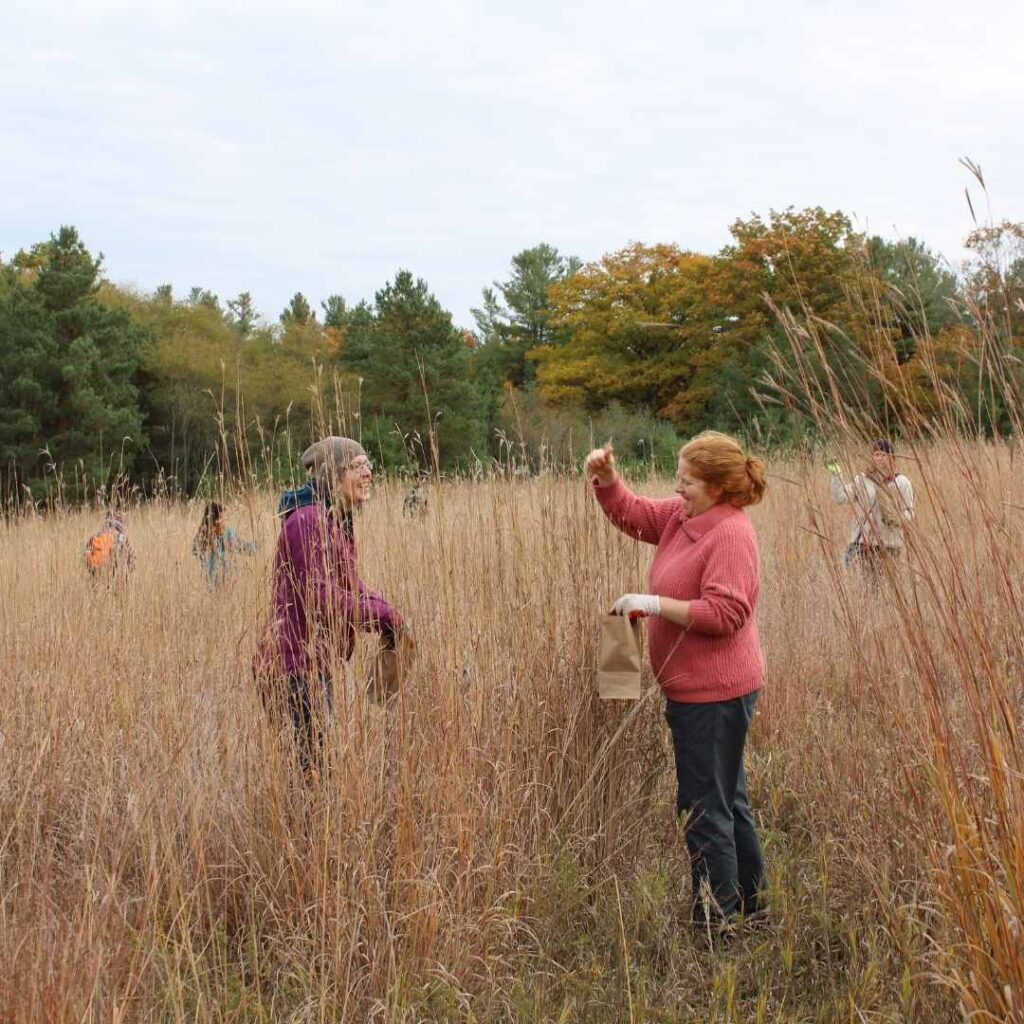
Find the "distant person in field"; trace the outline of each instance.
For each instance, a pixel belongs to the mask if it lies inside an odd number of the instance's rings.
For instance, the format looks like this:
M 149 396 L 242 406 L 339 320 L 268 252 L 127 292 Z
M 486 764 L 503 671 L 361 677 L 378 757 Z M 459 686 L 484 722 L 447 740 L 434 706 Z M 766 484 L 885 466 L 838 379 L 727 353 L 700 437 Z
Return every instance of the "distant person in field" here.
M 403 503 L 403 515 L 409 517 L 422 517 L 426 514 L 428 502 L 425 481 L 416 481 L 406 492 Z
M 837 504 L 853 506 L 853 516 L 848 536 L 844 562 L 848 567 L 859 566 L 872 579 L 879 579 L 886 563 L 900 555 L 905 544 L 905 528 L 914 518 L 914 494 L 911 480 L 896 471 L 894 445 L 890 440 L 882 438 L 873 443 L 868 466 L 848 484 L 843 481 L 841 467 L 835 463 L 829 463 L 831 496 Z
M 91 577 L 113 580 L 127 578 L 134 566 L 134 551 L 127 534 L 124 516 L 120 512 L 109 510 L 105 514 L 99 529 L 86 542 L 83 553 L 84 563 Z
M 625 594 L 613 603 L 612 613 L 649 619 L 649 652 L 652 668 L 666 699 L 666 717 L 673 741 L 677 782 L 677 812 L 683 819 L 692 872 L 692 922 L 696 927 L 716 934 L 753 915 L 761 916 L 762 854 L 749 802 L 743 761 L 746 739 L 763 682 L 765 667 L 755 615 L 760 589 L 759 549 L 752 524 L 743 509 L 760 501 L 766 489 L 766 470 L 761 460 L 748 456 L 731 437 L 710 431 L 691 439 L 679 452 L 675 498 L 651 499 L 633 494 L 618 476 L 611 446 L 592 451 L 585 462 L 599 506 L 614 525 L 628 535 L 657 547 L 649 573 L 649 593 Z
M 236 554 L 253 554 L 256 550 L 256 543 L 241 540 L 233 527 L 227 525 L 224 507 L 220 502 L 210 501 L 205 506 L 202 521 L 193 542 L 193 553 L 199 561 L 209 582 L 215 586 L 222 584 L 227 580 L 231 563 Z
M 283 685 L 275 688 L 282 697 L 294 728 L 300 764 L 306 773 L 320 766 L 324 730 L 332 712 L 332 672 L 352 656 L 357 629 L 380 632 L 386 646 L 394 647 L 404 622 L 399 614 L 381 595 L 365 587 L 359 576 L 352 514 L 370 498 L 373 469 L 364 449 L 353 439 L 330 436 L 310 446 L 301 457 L 311 477 L 305 486 L 283 493 L 278 512 L 283 519 L 273 564 L 273 608 L 268 632 L 257 655 L 256 671 Z

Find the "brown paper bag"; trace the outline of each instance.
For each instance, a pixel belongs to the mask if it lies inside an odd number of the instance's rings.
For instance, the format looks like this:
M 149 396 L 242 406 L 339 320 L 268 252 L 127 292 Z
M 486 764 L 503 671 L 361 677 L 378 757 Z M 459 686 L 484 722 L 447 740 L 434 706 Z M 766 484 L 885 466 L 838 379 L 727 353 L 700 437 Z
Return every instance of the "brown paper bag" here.
M 599 698 L 604 699 L 619 699 L 638 700 L 641 694 L 640 683 L 641 676 L 640 629 L 639 622 L 631 622 L 627 616 L 606 615 L 601 618 L 601 629 L 597 678 Z
M 397 640 L 394 648 L 381 647 L 378 652 L 367 683 L 367 694 L 374 703 L 386 703 L 397 695 L 414 658 L 414 645 L 411 637 L 407 634 L 402 634 Z

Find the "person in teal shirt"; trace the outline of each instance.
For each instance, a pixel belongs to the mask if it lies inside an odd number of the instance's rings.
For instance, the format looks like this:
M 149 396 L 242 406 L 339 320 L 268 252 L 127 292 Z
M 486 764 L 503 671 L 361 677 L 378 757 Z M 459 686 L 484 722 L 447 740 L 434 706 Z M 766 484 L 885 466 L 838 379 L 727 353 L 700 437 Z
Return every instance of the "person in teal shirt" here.
M 223 505 L 219 502 L 211 501 L 206 504 L 202 521 L 193 543 L 193 552 L 199 561 L 209 582 L 215 587 L 224 583 L 228 577 L 233 554 L 253 554 L 256 549 L 256 543 L 241 540 L 234 528 L 226 525 Z

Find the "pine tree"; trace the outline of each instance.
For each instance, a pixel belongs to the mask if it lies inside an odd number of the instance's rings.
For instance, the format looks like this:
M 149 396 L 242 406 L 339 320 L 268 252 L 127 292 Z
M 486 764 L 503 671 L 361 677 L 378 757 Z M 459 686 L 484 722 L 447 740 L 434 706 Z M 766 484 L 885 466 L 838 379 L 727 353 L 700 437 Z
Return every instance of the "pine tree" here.
M 227 304 L 229 321 L 234 325 L 240 335 L 244 338 L 249 337 L 256 326 L 259 316 L 254 304 L 251 294 L 247 291 L 243 291 L 236 299 L 229 300 Z
M 286 328 L 291 325 L 304 326 L 316 320 L 316 315 L 306 298 L 301 292 L 296 292 L 289 304 L 282 312 L 279 319 Z
M 220 311 L 220 307 L 219 300 L 217 295 L 208 290 L 197 287 L 193 287 L 190 291 L 188 301 L 189 304 L 195 306 L 203 306 Z
M 381 451 L 400 458 L 396 443 L 388 438 L 396 428 L 409 438 L 408 445 L 423 464 L 432 462 L 431 431 L 436 428 L 439 459 L 447 465 L 465 458 L 483 443 L 477 396 L 469 377 L 469 351 L 463 334 L 454 328 L 450 313 L 444 310 L 424 281 L 403 270 L 376 294 L 374 307 L 357 306 L 350 315 L 341 365 L 362 380 L 362 411 L 365 433 L 367 416 L 376 417 L 382 431 Z
M 340 329 L 345 325 L 347 310 L 344 298 L 338 294 L 333 294 L 321 303 L 324 315 L 324 326 L 336 329 Z
M 60 471 L 79 461 L 94 484 L 106 480 L 110 473 L 129 469 L 134 451 L 144 442 L 135 378 L 146 334 L 133 325 L 125 310 L 112 310 L 96 300 L 101 262 L 90 255 L 74 228 L 64 227 L 46 244 L 46 258 L 31 284 L 19 279 L 15 267 L 5 269 L 5 286 L 0 292 L 0 363 L 5 369 L 0 381 L 0 461 L 8 472 L 13 470 L 17 481 L 41 493 L 47 466 L 51 461 Z
M 552 286 L 576 273 L 582 264 L 576 257 L 565 257 L 553 246 L 542 243 L 513 256 L 510 276 L 505 282 L 493 281 L 493 287 L 483 289 L 483 306 L 472 310 L 483 345 L 478 360 L 481 375 L 497 384 L 508 383 L 519 387 L 533 378 L 533 365 L 525 358 L 528 351 L 539 346 L 556 343 L 565 337 L 551 322 L 550 293 Z

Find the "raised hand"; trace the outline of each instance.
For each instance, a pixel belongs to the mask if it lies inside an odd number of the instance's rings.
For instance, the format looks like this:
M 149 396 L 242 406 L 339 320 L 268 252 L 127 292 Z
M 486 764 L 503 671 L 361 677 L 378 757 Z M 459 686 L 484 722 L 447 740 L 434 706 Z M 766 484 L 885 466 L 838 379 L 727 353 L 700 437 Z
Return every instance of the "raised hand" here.
M 592 450 L 587 457 L 585 463 L 585 472 L 590 479 L 601 486 L 607 486 L 615 480 L 616 476 L 614 450 L 609 443 L 600 448 Z

